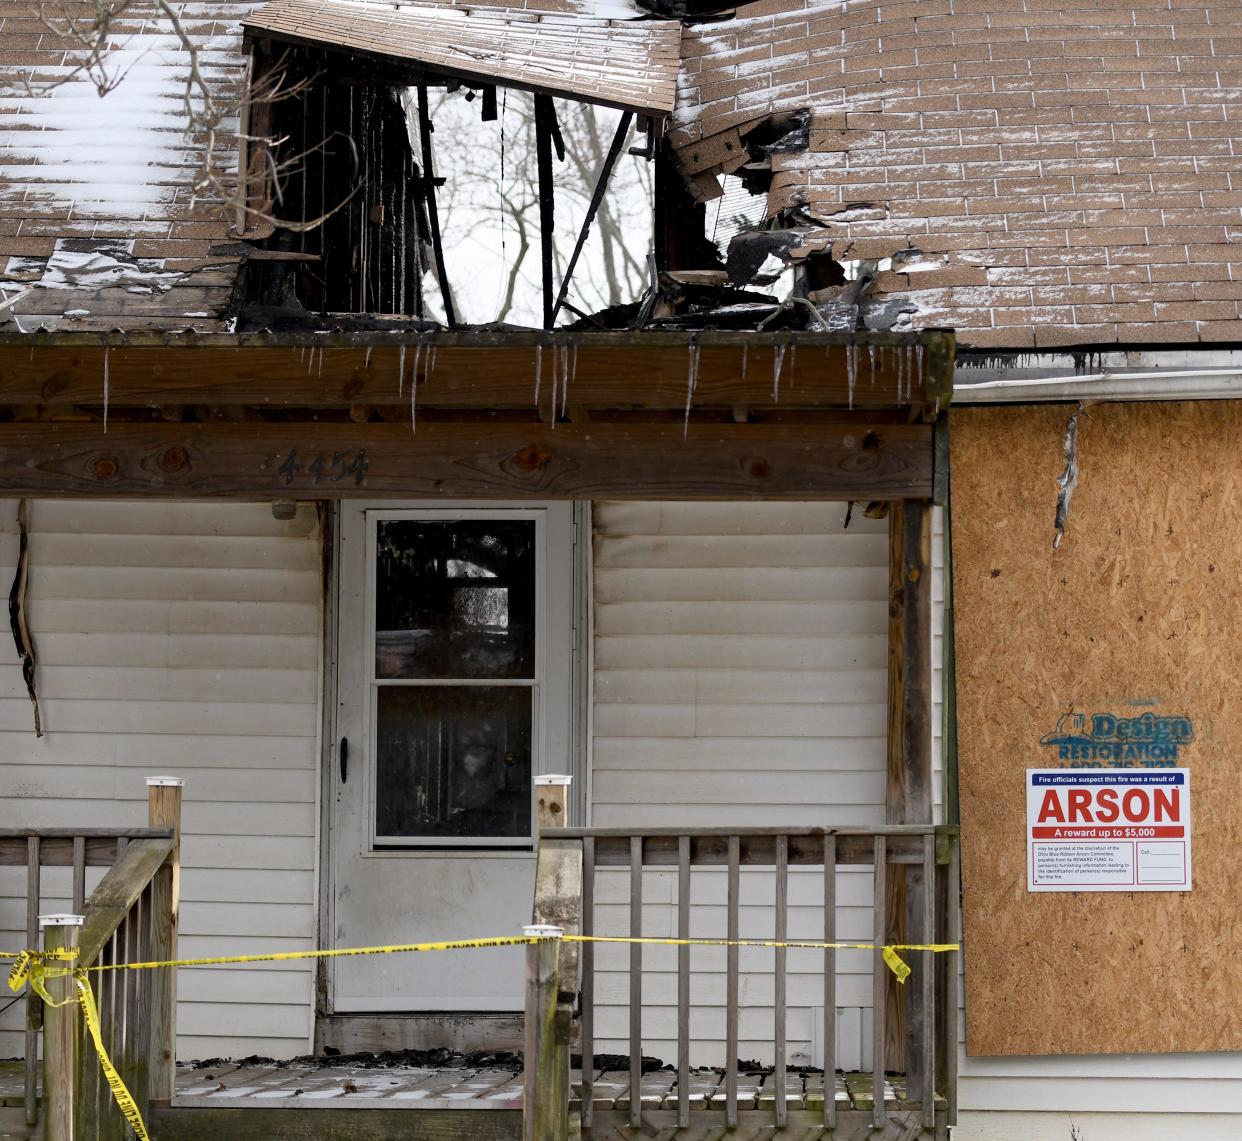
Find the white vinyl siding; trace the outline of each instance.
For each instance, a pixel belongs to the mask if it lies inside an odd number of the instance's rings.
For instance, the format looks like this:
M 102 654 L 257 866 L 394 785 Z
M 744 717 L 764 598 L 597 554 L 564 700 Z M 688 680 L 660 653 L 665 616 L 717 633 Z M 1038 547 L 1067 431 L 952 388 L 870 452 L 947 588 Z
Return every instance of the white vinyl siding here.
M 267 503 L 47 501 L 32 503 L 28 615 L 39 658 L 37 681 L 46 736 L 36 741 L 20 666 L 10 652 L 0 674 L 0 822 L 8 826 L 144 826 L 147 775 L 169 774 L 185 778 L 180 953 L 188 957 L 309 948 L 315 944 L 315 878 L 322 589 L 321 540 L 314 506 L 301 506 L 293 521 L 276 521 Z M 252 1054 L 291 1056 L 311 1048 L 314 972 L 306 962 L 238 967 L 182 969 L 178 979 L 178 1056 L 184 1059 Z M 5 868 L 0 876 L 0 945 L 20 945 L 24 926 L 24 869 Z M 0 581 L 7 592 L 16 558 L 16 502 L 0 500 Z M 69 869 L 45 869 L 44 911 L 69 906 Z M 21 1003 L 0 1016 L 0 1052 L 20 1055 Z M 89 888 L 103 871 L 91 869 Z
M 594 508 L 594 694 L 591 789 L 592 823 L 598 826 L 793 826 L 881 824 L 885 816 L 888 571 L 888 523 L 864 518 L 860 504 L 846 530 L 844 503 L 599 503 Z M 692 951 L 692 1061 L 699 1064 L 723 1060 L 725 952 L 716 948 Z M 676 1049 L 676 951 L 650 946 L 644 958 L 644 1052 L 671 1061 Z M 773 984 L 771 951 L 742 949 L 740 1057 L 771 1058 Z M 857 1066 L 869 1051 L 870 958 L 864 951 L 840 953 L 838 991 L 841 1060 Z M 794 1064 L 810 1062 L 812 1011 L 823 1002 L 820 952 L 789 952 L 789 1060 Z M 627 1052 L 627 951 L 599 948 L 597 1050 Z M 838 879 L 840 938 L 865 942 L 871 934 L 871 876 L 843 869 Z M 694 871 L 692 934 L 719 937 L 726 933 L 726 885 L 723 870 Z M 790 937 L 822 938 L 821 876 L 814 870 L 791 871 Z M 772 937 L 772 873 L 756 869 L 743 874 L 740 924 L 743 937 Z M 675 935 L 675 874 L 647 872 L 644 882 L 644 935 Z M 598 919 L 608 933 L 625 933 L 628 922 L 628 873 L 600 874 Z

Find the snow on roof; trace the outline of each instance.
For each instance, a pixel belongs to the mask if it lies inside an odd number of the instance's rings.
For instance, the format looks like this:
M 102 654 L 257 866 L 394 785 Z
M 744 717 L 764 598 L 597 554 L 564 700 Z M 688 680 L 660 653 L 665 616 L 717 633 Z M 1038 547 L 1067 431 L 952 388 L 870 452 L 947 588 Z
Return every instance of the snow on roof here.
M 0 325 L 18 319 L 32 327 L 71 319 L 79 328 L 93 322 L 111 328 L 144 291 L 154 300 L 200 265 L 230 260 L 210 255 L 210 245 L 230 240 L 229 222 L 216 203 L 194 201 L 194 187 L 204 164 L 202 140 L 186 138 L 185 98 L 190 56 L 152 0 L 133 0 L 111 23 L 100 67 L 91 72 L 75 67 L 84 55 L 83 41 L 43 23 L 33 5 L 0 5 L 0 284 L 11 299 L 17 286 L 39 285 L 14 305 L 0 312 Z M 234 104 L 244 68 L 240 23 L 252 0 L 190 0 L 177 6 L 181 24 L 197 52 L 198 66 L 223 108 Z M 236 163 L 231 147 L 237 123 L 224 119 L 214 157 L 221 170 Z M 168 301 L 182 325 L 186 306 L 179 296 Z M 124 244 L 125 257 L 114 257 L 109 243 Z M 91 12 L 73 10 L 80 30 Z M 202 288 L 192 309 L 203 311 Z M 101 97 L 96 81 L 103 78 L 108 89 Z M 26 46 L 8 51 L 5 41 Z M 85 300 L 102 289 L 106 296 Z
M 609 20 L 581 12 L 553 13 L 514 7 L 461 6 L 430 0 L 377 3 L 373 0 L 272 0 L 245 20 L 246 29 L 295 43 L 313 43 L 417 63 L 450 74 L 525 87 L 652 114 L 667 114 L 673 109 L 681 30 L 679 20 Z

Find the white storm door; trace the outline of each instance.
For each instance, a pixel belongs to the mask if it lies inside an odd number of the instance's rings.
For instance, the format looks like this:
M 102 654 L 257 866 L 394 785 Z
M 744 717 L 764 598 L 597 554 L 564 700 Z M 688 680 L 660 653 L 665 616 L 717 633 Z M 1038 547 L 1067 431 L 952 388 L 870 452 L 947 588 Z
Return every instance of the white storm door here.
M 405 509 L 343 505 L 340 518 L 336 739 L 331 756 L 331 928 L 335 947 L 463 939 L 518 933 L 530 921 L 534 877 L 532 776 L 572 771 L 570 722 L 575 652 L 574 514 L 569 505 Z M 332 1009 L 336 1011 L 515 1011 L 523 1006 L 523 951 L 518 947 L 331 959 Z

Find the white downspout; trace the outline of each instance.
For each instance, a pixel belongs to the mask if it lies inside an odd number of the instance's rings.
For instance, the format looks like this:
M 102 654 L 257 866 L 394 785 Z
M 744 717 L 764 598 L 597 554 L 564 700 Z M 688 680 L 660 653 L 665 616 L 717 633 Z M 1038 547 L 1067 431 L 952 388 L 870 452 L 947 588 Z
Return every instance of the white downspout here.
M 1114 401 L 1213 400 L 1242 398 L 1242 369 L 1226 367 L 1185 370 L 1111 371 L 1053 377 L 999 379 L 955 384 L 952 401 L 953 405 L 1085 401 L 1095 402 Z

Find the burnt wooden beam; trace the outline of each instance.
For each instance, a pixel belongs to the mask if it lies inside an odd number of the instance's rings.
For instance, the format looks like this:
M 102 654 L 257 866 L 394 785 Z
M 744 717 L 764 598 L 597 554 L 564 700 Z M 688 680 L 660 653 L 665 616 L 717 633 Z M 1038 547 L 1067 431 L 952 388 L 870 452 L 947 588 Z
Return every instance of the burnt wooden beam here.
M 656 409 L 684 411 L 691 358 L 686 335 L 646 331 L 550 335 L 536 332 L 495 334 L 464 330 L 437 334 L 286 336 L 279 344 L 272 336 L 170 337 L 136 335 L 114 343 L 95 335 L 61 333 L 23 337 L 0 333 L 0 403 L 45 408 L 62 416 L 77 405 L 101 405 L 106 362 L 111 406 L 175 407 L 230 404 L 347 409 L 359 404 L 408 408 L 408 391 L 397 380 L 402 355 L 408 372 L 418 358 L 418 407 L 533 409 L 536 359 L 556 345 L 568 345 L 577 363 L 571 374 L 571 398 L 582 407 L 621 410 Z M 693 407 L 759 411 L 777 409 L 899 410 L 913 417 L 929 402 L 947 406 L 952 384 L 952 335 L 936 331 L 917 334 L 752 334 L 706 331 L 696 335 L 698 368 Z M 774 396 L 778 357 L 782 381 Z
M 554 196 L 552 165 L 552 151 L 554 134 L 559 135 L 555 122 L 555 111 L 551 97 L 543 94 L 535 94 L 534 101 L 539 209 L 543 300 L 543 327 L 551 330 L 556 316 L 553 301 Z
M 496 88 L 495 84 L 486 84 L 481 89 L 482 98 L 481 105 L 481 121 L 494 121 L 498 119 Z
M 932 750 L 931 500 L 891 504 L 888 660 L 888 704 L 886 822 L 890 824 L 926 824 L 932 820 Z M 887 1065 L 907 1073 L 914 1084 L 921 1080 L 919 1045 L 927 1012 L 923 1008 L 920 989 L 913 986 L 900 987 L 889 981 L 885 1030 Z M 918 941 L 926 894 L 931 888 L 919 867 L 894 869 L 888 880 L 886 939 L 895 943 Z
M 418 113 L 422 163 L 422 177 L 426 210 L 446 324 L 451 327 L 457 323 L 446 267 L 438 212 L 432 136 L 433 128 L 429 111 L 427 86 L 418 87 Z
M 611 175 L 629 132 L 633 116 L 629 111 L 621 115 L 616 131 L 599 173 L 578 237 L 567 266 L 558 292 L 552 314 L 553 323 L 562 306 L 566 306 L 566 299 L 572 278 L 595 217 L 604 198 Z
M 0 492 L 11 495 L 194 495 L 325 499 L 381 495 L 418 496 L 665 499 L 926 499 L 931 488 L 931 426 L 917 423 L 868 426 L 847 420 L 834 424 L 655 424 L 419 423 L 416 434 L 405 424 L 342 422 L 333 423 L 112 423 L 106 435 L 96 423 L 0 423 Z

